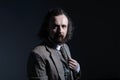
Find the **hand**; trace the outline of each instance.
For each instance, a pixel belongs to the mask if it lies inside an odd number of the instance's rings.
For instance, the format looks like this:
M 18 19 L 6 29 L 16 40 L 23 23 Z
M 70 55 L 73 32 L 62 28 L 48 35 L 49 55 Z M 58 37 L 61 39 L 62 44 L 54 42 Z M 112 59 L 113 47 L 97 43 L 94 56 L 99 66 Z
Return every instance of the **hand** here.
M 69 58 L 69 65 L 70 69 L 75 70 L 73 71 L 77 71 L 78 67 L 79 67 L 79 63 L 75 60 L 71 58 Z

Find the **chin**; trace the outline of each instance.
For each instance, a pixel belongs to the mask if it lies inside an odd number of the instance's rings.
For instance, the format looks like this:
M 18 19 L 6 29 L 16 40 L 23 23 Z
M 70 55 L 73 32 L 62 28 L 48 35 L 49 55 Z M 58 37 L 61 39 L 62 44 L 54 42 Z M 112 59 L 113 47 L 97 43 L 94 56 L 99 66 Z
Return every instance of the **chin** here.
M 65 43 L 65 40 L 61 39 L 63 40 L 57 40 L 57 42 L 56 40 L 57 44 L 61 44 Z
M 56 38 L 52 39 L 54 40 L 56 44 L 61 44 L 65 43 L 65 39 L 62 37 L 58 37 L 60 38 Z

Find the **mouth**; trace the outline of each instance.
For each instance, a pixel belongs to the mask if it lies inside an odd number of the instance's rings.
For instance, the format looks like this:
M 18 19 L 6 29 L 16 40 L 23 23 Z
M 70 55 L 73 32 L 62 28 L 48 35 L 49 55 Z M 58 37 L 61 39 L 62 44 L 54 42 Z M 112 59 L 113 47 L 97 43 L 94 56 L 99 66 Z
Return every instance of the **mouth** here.
M 61 34 L 57 34 L 59 35 L 56 35 L 55 40 L 58 42 L 63 42 L 64 38 L 65 37 Z
M 63 35 L 61 34 L 59 34 L 58 37 L 63 37 Z
M 63 39 L 64 38 L 63 34 L 58 34 L 58 36 L 56 37 Z

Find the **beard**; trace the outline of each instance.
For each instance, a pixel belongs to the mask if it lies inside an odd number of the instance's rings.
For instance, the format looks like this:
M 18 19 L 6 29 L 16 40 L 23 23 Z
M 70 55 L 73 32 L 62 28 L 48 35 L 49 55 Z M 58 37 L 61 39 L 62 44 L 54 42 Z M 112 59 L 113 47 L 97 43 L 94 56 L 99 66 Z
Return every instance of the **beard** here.
M 64 38 L 63 35 L 59 35 L 54 38 L 55 42 L 59 43 L 63 43 L 64 42 Z
M 66 41 L 64 36 L 61 34 L 55 34 L 52 38 L 53 42 L 56 44 L 61 44 L 66 42 L 64 41 Z

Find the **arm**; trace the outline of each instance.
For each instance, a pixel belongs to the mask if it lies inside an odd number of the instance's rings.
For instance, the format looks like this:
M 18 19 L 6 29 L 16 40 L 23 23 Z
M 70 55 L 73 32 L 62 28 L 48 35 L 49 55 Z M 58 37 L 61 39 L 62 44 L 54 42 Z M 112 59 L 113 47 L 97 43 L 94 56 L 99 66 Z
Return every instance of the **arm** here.
M 46 75 L 46 71 L 45 64 L 46 64 L 43 58 L 39 55 L 33 52 L 34 53 L 31 53 L 28 60 L 27 69 L 28 76 L 29 80 L 48 80 L 48 76 Z

